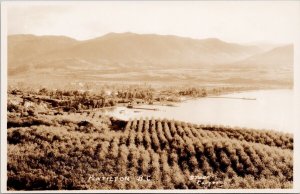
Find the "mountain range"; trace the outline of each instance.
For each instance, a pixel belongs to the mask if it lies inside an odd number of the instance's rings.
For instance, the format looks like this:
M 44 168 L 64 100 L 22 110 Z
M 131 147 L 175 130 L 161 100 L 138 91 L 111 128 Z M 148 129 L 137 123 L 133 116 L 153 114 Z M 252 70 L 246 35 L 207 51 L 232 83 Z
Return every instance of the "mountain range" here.
M 97 76 L 99 80 L 110 76 L 117 79 L 116 73 L 120 74 L 126 72 L 140 72 L 142 76 L 137 76 L 137 80 L 143 79 L 145 72 L 162 70 L 164 71 L 178 69 L 196 69 L 197 71 L 209 69 L 213 71 L 220 69 L 229 72 L 241 71 L 241 74 L 247 73 L 248 69 L 267 72 L 268 80 L 270 80 L 269 74 L 273 72 L 283 71 L 285 81 L 291 82 L 293 62 L 293 44 L 279 45 L 275 45 L 266 49 L 261 45 L 246 45 L 226 42 L 216 38 L 200 39 L 195 39 L 170 35 L 142 34 L 129 33 L 110 33 L 97 38 L 81 41 L 64 36 L 8 35 L 8 75 L 13 78 L 20 76 L 39 74 L 51 75 L 56 73 L 62 76 L 74 75 L 78 77 Z M 276 74 L 272 75 L 277 81 Z M 262 80 L 265 78 L 261 74 Z

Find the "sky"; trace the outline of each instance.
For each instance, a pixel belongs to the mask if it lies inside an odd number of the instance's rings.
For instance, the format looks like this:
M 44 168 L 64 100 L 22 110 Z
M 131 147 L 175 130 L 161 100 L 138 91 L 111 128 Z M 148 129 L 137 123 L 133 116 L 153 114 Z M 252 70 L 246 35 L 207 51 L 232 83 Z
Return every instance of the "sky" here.
M 142 34 L 151 34 L 174 35 L 199 39 L 206 38 L 218 38 L 228 42 L 247 43 L 257 42 L 276 43 L 292 43 L 299 38 L 300 30 L 300 1 L 185 1 L 187 2 L 179 1 L 125 1 L 71 2 L 30 2 L 25 3 L 19 1 L 15 2 L 7 2 L 5 5 L 7 16 L 7 34 L 63 35 L 71 37 L 79 40 L 85 40 L 101 36 L 111 32 L 121 33 L 124 32 L 130 32 Z

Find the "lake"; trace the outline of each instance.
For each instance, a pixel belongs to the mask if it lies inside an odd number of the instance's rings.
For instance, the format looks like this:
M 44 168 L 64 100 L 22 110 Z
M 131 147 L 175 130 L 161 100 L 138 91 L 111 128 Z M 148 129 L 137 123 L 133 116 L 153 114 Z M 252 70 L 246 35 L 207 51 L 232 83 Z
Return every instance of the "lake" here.
M 144 117 L 153 118 L 161 118 L 172 119 L 199 124 L 228 125 L 234 127 L 234 126 L 246 128 L 265 129 L 272 129 L 286 132 L 293 133 L 293 90 L 260 90 L 256 91 L 244 92 L 223 95 L 213 98 L 208 97 L 189 100 L 176 104 L 176 107 L 153 105 L 142 105 L 137 107 L 144 108 L 154 108 L 158 111 L 137 109 L 131 109 L 124 107 L 116 107 L 113 111 L 109 112 L 110 115 L 125 120 Z

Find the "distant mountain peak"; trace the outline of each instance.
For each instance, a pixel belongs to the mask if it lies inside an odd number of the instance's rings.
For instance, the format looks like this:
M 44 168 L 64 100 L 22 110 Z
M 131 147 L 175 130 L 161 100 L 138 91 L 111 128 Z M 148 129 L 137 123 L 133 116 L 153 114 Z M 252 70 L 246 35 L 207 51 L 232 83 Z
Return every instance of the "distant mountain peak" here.
M 292 84 L 293 46 L 289 45 L 274 48 L 271 50 L 260 49 L 259 45 L 249 45 L 226 42 L 217 38 L 196 39 L 171 35 L 145 34 L 138 34 L 130 32 L 124 32 L 122 33 L 109 33 L 93 39 L 79 41 L 63 36 L 12 35 L 8 37 L 8 75 L 20 78 L 26 75 L 35 77 L 41 73 L 45 78 L 49 75 L 55 75 L 58 71 L 61 76 L 73 76 L 79 79 L 95 78 L 101 80 L 125 79 L 134 80 L 153 80 L 160 79 L 165 80 L 181 78 L 181 72 L 182 68 L 191 68 L 196 70 L 191 74 L 187 73 L 189 81 L 195 80 L 202 81 L 198 79 L 235 83 L 245 83 L 245 79 L 252 80 L 256 82 L 263 82 L 273 80 L 281 84 Z M 170 72 L 180 72 L 180 74 L 170 76 Z M 159 72 L 156 76 L 156 72 L 162 69 L 171 71 Z M 205 69 L 213 69 L 207 74 Z M 135 72 L 130 74 L 131 70 Z M 129 72 L 128 76 L 125 72 Z
M 83 41 L 70 41 L 68 37 L 62 36 L 42 36 L 26 35 L 12 36 L 9 39 L 9 69 L 16 69 L 27 64 L 33 64 L 33 66 L 43 68 L 56 66 L 63 67 L 80 66 L 83 62 L 98 67 L 107 66 L 117 68 L 116 64 L 122 64 L 127 68 L 134 66 L 146 67 L 151 66 L 159 68 L 163 66 L 172 68 L 175 67 L 181 67 L 184 65 L 198 68 L 207 66 L 233 63 L 254 55 L 260 53 L 260 49 L 254 46 L 247 46 L 239 44 L 225 42 L 217 38 L 197 39 L 172 35 L 144 34 L 138 34 L 131 32 L 126 32 L 118 33 L 112 32 L 99 37 Z M 35 39 L 33 41 L 26 41 L 27 37 Z M 22 37 L 26 40 L 22 41 Z M 13 40 L 17 38 L 21 40 Z
M 207 38 L 202 40 L 205 40 L 203 41 L 212 42 L 225 42 L 217 38 Z
M 140 35 L 135 33 L 129 32 L 123 32 L 119 33 L 115 32 L 111 32 L 109 33 L 108 33 L 98 38 L 103 38 L 110 37 L 108 38 L 115 37 L 121 37 L 121 36 L 125 37 L 125 36 Z

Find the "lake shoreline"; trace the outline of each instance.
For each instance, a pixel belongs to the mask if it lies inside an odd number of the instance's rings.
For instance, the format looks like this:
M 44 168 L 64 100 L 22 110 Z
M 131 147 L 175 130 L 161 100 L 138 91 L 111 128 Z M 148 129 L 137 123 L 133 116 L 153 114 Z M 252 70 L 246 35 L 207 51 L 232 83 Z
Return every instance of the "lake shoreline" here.
M 276 120 L 288 122 L 285 118 L 289 118 L 281 114 L 276 114 L 272 117 L 268 116 L 267 109 L 262 115 L 262 110 L 264 106 L 271 111 L 273 105 L 267 103 L 273 99 L 275 99 L 276 104 L 281 101 L 281 96 L 276 96 L 278 92 L 285 92 L 289 93 L 293 91 L 288 89 L 272 89 L 270 90 L 258 90 L 243 92 L 237 92 L 214 96 L 209 96 L 197 98 L 190 98 L 180 102 L 172 103 L 172 106 L 165 104 L 144 105 L 146 104 L 133 106 L 131 109 L 124 106 L 117 107 L 113 114 L 109 113 L 107 114 L 122 120 L 126 120 L 143 117 L 180 120 L 184 122 L 189 122 L 203 124 L 207 124 L 237 126 L 249 128 L 268 129 L 279 131 L 283 131 L 292 132 L 292 129 L 287 129 L 293 126 L 290 124 L 293 122 L 289 119 L 290 123 L 284 127 L 284 124 Z M 222 120 L 222 115 L 227 115 L 220 110 L 212 103 L 216 103 L 220 107 L 226 107 L 224 111 L 230 112 L 229 105 L 225 105 L 228 103 L 235 107 L 236 111 L 232 111 L 233 117 L 224 116 L 224 118 L 230 120 L 230 122 Z M 197 122 L 197 117 L 193 116 L 194 115 L 200 113 L 195 110 L 196 107 L 201 108 L 197 105 L 197 101 L 208 110 L 206 112 L 202 110 L 200 115 L 211 114 L 211 117 L 206 119 L 199 119 Z M 256 114 L 254 109 L 249 114 L 250 120 L 245 113 L 247 112 L 246 108 L 253 109 L 257 108 L 258 114 L 257 118 L 252 114 Z M 292 110 L 287 107 L 282 109 L 274 107 L 277 112 L 284 109 L 285 113 Z M 185 116 L 177 110 L 183 107 L 186 114 Z M 232 118 L 238 114 L 237 113 L 244 114 L 244 117 L 240 116 L 236 119 Z M 211 104 L 212 110 L 207 108 L 206 102 Z M 265 117 L 266 121 L 264 122 L 258 117 Z M 282 99 L 290 98 L 284 95 L 283 94 Z M 239 101 L 255 101 L 253 102 L 241 102 Z M 273 120 L 273 124 L 266 118 Z M 176 116 L 176 114 L 181 114 L 182 117 Z M 187 115 L 191 115 L 192 119 L 186 116 Z M 217 117 L 214 121 L 214 113 Z M 243 107 L 246 103 L 251 104 Z M 248 120 L 248 125 L 246 125 L 246 120 Z M 191 104 L 195 106 L 187 106 Z M 236 108 L 238 104 L 240 108 Z M 254 98 L 256 94 L 258 97 Z M 244 100 L 246 99 L 252 99 L 250 100 Z M 280 127 L 276 127 L 277 124 Z

